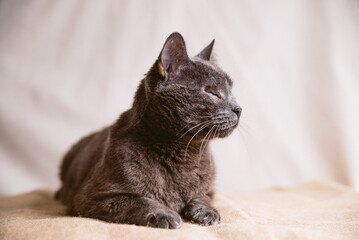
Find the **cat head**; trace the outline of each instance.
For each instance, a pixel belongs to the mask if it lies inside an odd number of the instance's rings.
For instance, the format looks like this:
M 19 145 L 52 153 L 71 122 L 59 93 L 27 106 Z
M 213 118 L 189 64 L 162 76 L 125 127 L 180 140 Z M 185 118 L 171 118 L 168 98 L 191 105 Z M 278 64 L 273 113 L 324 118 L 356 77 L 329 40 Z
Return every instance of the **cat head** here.
M 172 33 L 167 39 L 157 60 L 148 74 L 145 80 L 146 90 L 146 97 L 152 112 L 156 112 L 158 120 L 168 131 L 182 137 L 195 137 L 200 139 L 218 137 L 224 137 L 230 134 L 237 125 L 242 111 L 232 94 L 232 81 L 229 76 L 213 63 L 212 58 L 212 52 L 214 40 L 198 54 L 194 57 L 190 59 L 187 53 L 185 43 L 183 37 L 178 33 Z

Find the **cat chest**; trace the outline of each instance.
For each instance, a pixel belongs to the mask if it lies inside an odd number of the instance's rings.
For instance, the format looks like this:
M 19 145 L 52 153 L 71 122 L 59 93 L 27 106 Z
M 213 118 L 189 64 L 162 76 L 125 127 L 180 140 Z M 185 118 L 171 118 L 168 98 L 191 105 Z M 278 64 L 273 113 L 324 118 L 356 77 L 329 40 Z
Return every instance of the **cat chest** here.
M 154 173 L 155 174 L 150 181 L 151 181 L 151 188 L 148 189 L 148 194 L 167 205 L 168 206 L 173 209 L 179 209 L 192 199 L 206 194 L 209 190 L 211 179 L 204 173 L 200 167 L 188 168 L 182 167 L 170 168 L 167 166 L 159 165 Z
M 155 199 L 173 209 L 178 210 L 191 200 L 205 195 L 210 191 L 214 175 L 213 167 L 210 161 L 203 160 L 195 164 L 190 164 L 176 161 L 172 155 L 167 153 L 161 154 L 153 154 L 153 152 L 147 151 L 142 151 L 148 153 L 145 155 L 138 155 L 135 161 L 126 161 L 122 166 L 122 173 L 125 177 L 122 181 L 124 188 L 123 190 L 135 193 L 150 198 Z

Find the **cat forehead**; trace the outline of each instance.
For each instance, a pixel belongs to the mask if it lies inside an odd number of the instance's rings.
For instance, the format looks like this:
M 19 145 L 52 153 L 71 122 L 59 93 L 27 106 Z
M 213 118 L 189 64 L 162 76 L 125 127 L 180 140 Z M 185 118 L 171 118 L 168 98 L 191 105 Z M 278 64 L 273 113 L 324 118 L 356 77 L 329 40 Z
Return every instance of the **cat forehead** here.
M 200 58 L 196 57 L 195 56 L 192 60 L 195 66 L 195 70 L 198 74 L 199 77 L 203 80 L 207 82 L 209 81 L 213 83 L 214 84 L 219 84 L 226 83 L 232 87 L 233 83 L 229 76 L 217 66 L 208 61 L 205 61 Z

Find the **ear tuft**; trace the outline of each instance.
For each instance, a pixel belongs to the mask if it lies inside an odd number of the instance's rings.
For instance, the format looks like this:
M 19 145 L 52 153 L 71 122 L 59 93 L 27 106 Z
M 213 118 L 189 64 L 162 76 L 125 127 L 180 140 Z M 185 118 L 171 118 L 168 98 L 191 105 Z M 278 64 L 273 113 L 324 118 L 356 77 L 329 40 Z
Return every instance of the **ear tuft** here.
M 180 65 L 184 64 L 189 60 L 186 49 L 185 43 L 183 37 L 177 32 L 173 32 L 167 39 L 160 54 L 158 59 L 159 65 L 159 71 L 162 76 L 166 77 L 170 74 L 176 72 Z
M 159 73 L 164 77 L 166 77 L 166 75 L 164 67 L 161 60 L 160 62 L 159 60 L 159 66 L 158 64 L 159 69 Z
M 215 40 L 214 38 L 211 43 L 200 52 L 197 56 L 198 57 L 204 60 L 209 61 L 210 61 L 213 47 Z

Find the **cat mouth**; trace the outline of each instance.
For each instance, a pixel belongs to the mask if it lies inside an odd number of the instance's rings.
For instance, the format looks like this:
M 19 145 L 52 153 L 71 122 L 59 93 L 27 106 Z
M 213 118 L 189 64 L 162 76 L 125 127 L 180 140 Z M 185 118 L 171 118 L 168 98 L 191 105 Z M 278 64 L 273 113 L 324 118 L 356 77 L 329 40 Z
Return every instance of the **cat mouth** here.
M 218 127 L 219 130 L 225 130 L 236 127 L 238 123 L 238 121 L 233 121 L 231 122 L 227 122 L 219 126 Z
M 232 120 L 233 121 L 228 121 L 224 122 L 221 124 L 216 124 L 217 128 L 221 131 L 230 129 L 234 128 L 238 125 L 238 121 Z
M 224 115 L 226 116 L 217 116 L 212 118 L 212 123 L 213 125 L 218 127 L 220 129 L 218 130 L 223 130 L 234 127 L 235 126 L 238 124 L 239 120 L 238 118 L 234 119 L 233 117 L 228 116 Z
M 218 130 L 217 129 L 218 135 L 218 137 L 224 137 L 229 135 L 237 126 L 239 122 L 239 120 L 238 119 L 234 119 L 230 117 L 218 117 L 213 119 L 213 126 L 215 126 Z

